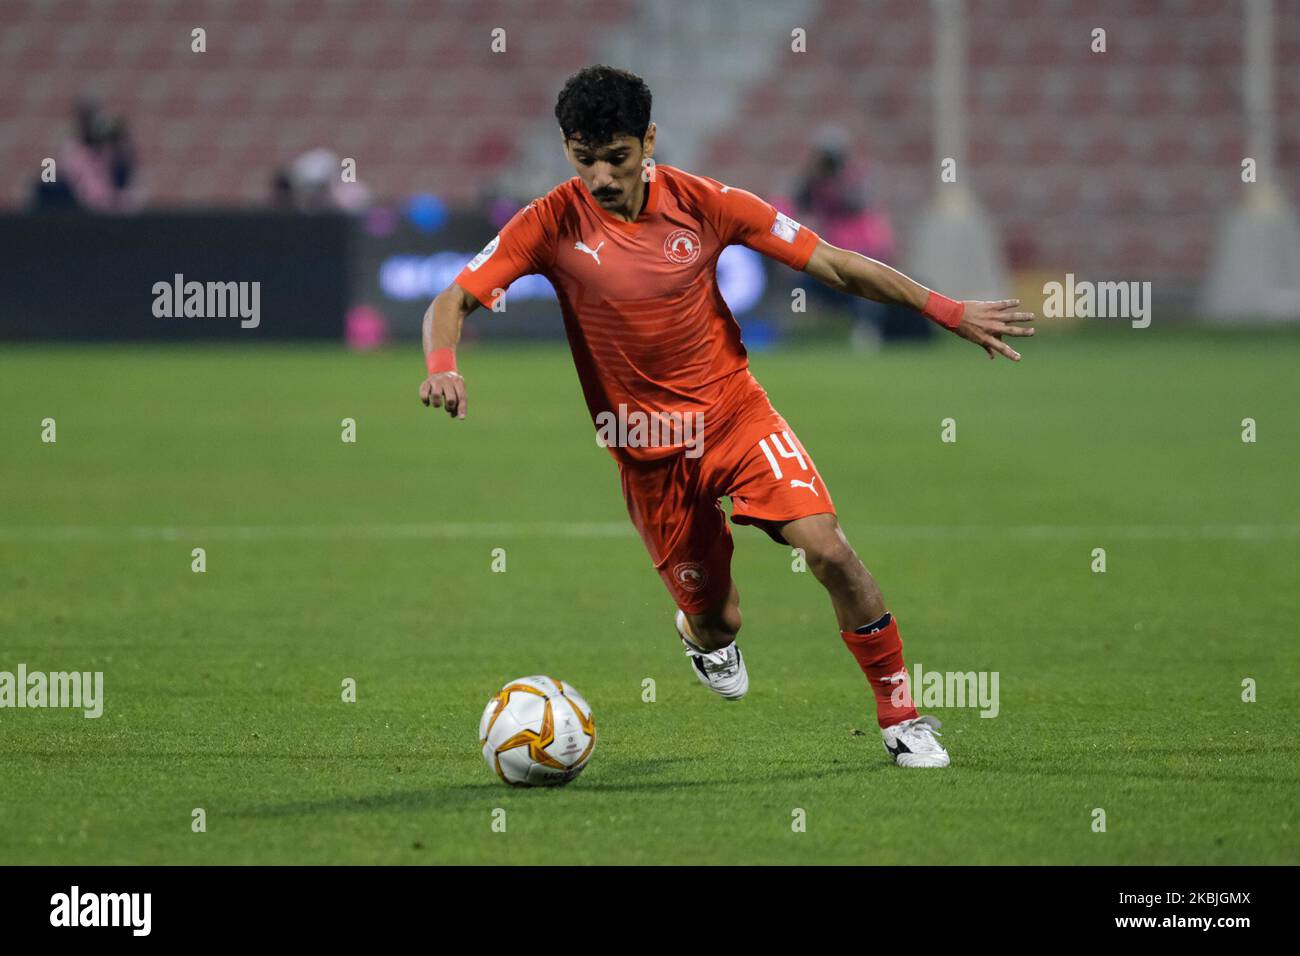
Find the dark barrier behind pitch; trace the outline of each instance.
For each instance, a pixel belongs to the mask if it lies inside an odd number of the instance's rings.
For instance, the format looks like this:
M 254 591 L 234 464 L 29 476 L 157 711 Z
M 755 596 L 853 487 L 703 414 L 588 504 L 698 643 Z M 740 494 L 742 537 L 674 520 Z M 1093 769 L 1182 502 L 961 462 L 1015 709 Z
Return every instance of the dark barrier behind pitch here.
M 229 339 L 252 341 L 299 339 L 341 340 L 349 297 L 352 225 L 345 217 L 252 213 L 175 213 L 117 217 L 86 215 L 0 216 L 0 338 L 7 340 L 190 340 Z M 159 317 L 155 314 L 156 284 L 173 284 L 178 273 L 187 282 L 258 283 L 258 319 L 255 327 L 236 316 Z

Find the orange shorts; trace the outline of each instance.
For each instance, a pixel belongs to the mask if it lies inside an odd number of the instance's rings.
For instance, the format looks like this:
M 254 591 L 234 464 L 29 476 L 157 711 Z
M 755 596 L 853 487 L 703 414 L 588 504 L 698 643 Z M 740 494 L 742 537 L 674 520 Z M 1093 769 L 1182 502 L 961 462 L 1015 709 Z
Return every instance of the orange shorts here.
M 733 523 L 758 525 L 779 543 L 786 543 L 772 523 L 781 523 L 816 514 L 835 513 L 831 497 L 812 459 L 791 428 L 760 390 L 733 422 L 728 422 L 712 442 L 707 422 L 700 456 L 692 458 L 683 453 L 650 462 L 619 462 L 623 493 L 629 513 L 656 568 L 680 609 L 697 614 L 723 601 L 730 591 L 731 533 L 719 498 L 731 497 Z

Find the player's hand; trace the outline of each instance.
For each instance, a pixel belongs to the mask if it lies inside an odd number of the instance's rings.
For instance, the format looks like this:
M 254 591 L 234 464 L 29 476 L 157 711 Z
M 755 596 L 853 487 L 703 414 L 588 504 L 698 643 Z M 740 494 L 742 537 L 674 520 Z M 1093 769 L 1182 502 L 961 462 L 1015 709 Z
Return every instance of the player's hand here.
M 421 385 L 419 391 L 421 401 L 424 405 L 434 407 L 444 407 L 450 417 L 464 419 L 466 415 L 466 394 L 464 380 L 460 373 L 453 371 L 447 371 L 429 375 Z
M 1017 311 L 1021 300 L 1010 299 L 994 301 L 965 300 L 962 321 L 953 331 L 958 335 L 984 348 L 992 361 L 999 353 L 1013 361 L 1020 361 L 1021 355 L 1002 340 L 1003 336 L 1033 336 L 1034 328 L 1018 324 L 1034 319 L 1034 313 Z

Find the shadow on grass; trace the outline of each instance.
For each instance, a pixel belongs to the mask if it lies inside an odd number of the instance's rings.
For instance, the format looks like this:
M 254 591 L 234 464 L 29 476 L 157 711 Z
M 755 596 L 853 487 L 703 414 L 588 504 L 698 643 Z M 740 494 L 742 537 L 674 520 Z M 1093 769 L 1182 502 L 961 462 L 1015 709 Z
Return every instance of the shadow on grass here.
M 712 777 L 705 779 L 666 779 L 671 764 L 699 762 L 692 758 L 669 758 L 612 766 L 597 779 L 581 777 L 573 783 L 560 788 L 527 788 L 505 787 L 498 780 L 489 779 L 476 783 L 315 800 L 298 800 L 281 803 L 246 806 L 231 812 L 230 816 L 248 818 L 273 818 L 387 811 L 410 811 L 414 812 L 482 806 L 485 801 L 499 801 L 506 797 L 525 799 L 567 799 L 566 795 L 580 796 L 586 794 L 668 793 L 701 789 L 724 789 L 731 793 L 742 787 L 815 782 L 833 776 L 871 772 L 875 767 L 848 764 L 801 772 L 768 772 L 742 776 Z
M 969 756 L 959 764 L 955 760 L 953 766 L 968 771 L 1005 777 L 1009 768 L 1014 768 L 1017 775 L 1026 778 L 1062 778 L 1075 781 L 1102 780 L 1113 782 L 1164 782 L 1198 784 L 1223 784 L 1236 787 L 1255 788 L 1261 785 L 1274 785 L 1300 788 L 1300 775 L 1279 769 L 1277 765 L 1265 765 L 1237 770 L 1165 768 L 1151 761 L 1138 766 L 1114 762 L 1106 765 L 1067 763 L 1055 758 L 1026 761 L 1021 757 L 1003 759 L 985 754 L 977 756 Z M 1149 748 L 1146 752 L 1149 757 L 1184 760 L 1189 752 L 1178 748 Z M 1207 766 L 1211 757 L 1218 761 L 1217 755 L 1206 755 Z

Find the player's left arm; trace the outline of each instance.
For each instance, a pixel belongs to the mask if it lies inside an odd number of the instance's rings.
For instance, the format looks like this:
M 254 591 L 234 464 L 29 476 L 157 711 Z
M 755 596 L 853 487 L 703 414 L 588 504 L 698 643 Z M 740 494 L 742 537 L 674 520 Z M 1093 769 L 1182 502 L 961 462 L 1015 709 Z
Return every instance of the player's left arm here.
M 884 263 L 832 245 L 820 238 L 802 270 L 832 288 L 878 302 L 906 305 L 920 312 L 964 338 L 984 348 L 992 360 L 999 353 L 1014 361 L 1020 361 L 1021 355 L 1002 340 L 1003 336 L 1032 336 L 1034 328 L 1020 324 L 1034 319 L 1034 313 L 1017 311 L 1021 301 L 1014 299 L 991 301 L 970 300 L 958 302 L 928 289 Z

